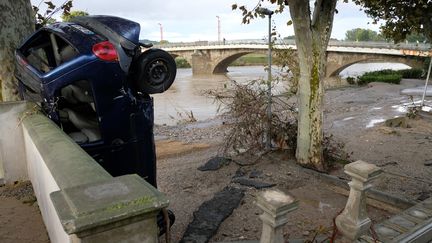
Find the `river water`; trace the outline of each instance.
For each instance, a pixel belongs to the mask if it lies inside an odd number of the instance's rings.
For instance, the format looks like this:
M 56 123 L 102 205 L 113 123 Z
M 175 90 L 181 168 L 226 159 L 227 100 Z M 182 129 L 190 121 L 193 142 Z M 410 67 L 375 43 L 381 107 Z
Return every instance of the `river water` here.
M 215 116 L 217 113 L 218 105 L 210 98 L 205 95 L 205 90 L 222 89 L 230 84 L 230 80 L 234 80 L 241 83 L 249 80 L 266 79 L 267 74 L 262 66 L 244 66 L 242 67 L 229 67 L 227 75 L 208 75 L 192 76 L 192 69 L 178 69 L 176 79 L 170 89 L 161 94 L 154 95 L 155 109 L 155 124 L 161 124 L 173 125 L 182 120 L 187 118 L 191 111 L 197 120 L 205 120 Z M 367 71 L 386 69 L 400 69 L 409 68 L 408 66 L 398 63 L 362 63 L 353 65 L 341 72 L 341 77 L 353 76 L 357 76 Z

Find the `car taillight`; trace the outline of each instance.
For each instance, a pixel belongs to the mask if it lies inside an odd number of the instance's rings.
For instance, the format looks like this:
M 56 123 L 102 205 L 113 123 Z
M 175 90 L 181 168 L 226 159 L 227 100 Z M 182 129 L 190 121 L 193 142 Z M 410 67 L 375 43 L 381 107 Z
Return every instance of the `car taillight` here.
M 16 54 L 16 58 L 19 63 L 25 66 L 29 65 L 28 64 L 27 60 L 23 58 L 19 55 Z
M 114 46 L 111 42 L 107 41 L 103 41 L 105 42 L 102 42 L 95 44 L 92 48 L 93 53 L 99 58 L 105 61 L 118 61 L 118 57 L 117 52 Z

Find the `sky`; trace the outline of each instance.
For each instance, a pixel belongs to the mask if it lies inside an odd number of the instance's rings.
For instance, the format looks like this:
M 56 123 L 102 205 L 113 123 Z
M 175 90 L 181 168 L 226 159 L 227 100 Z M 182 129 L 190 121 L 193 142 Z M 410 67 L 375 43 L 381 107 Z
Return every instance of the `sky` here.
M 163 39 L 172 42 L 213 41 L 218 41 L 218 16 L 220 17 L 221 39 L 225 37 L 226 41 L 244 39 L 264 39 L 268 33 L 268 19 L 255 19 L 249 25 L 241 24 L 242 16 L 240 11 L 232 11 L 231 6 L 235 3 L 253 8 L 258 0 L 141 0 L 73 0 L 73 10 L 82 10 L 94 15 L 113 15 L 129 19 L 139 23 L 141 27 L 140 39 L 160 40 L 160 23 L 163 29 Z M 379 31 L 379 26 L 368 22 L 373 22 L 353 3 L 344 3 L 340 1 L 337 6 L 338 12 L 335 16 L 332 34 L 332 38 L 344 39 L 346 31 L 356 28 L 365 28 Z M 293 27 L 286 24 L 290 18 L 289 12 L 285 10 L 282 14 L 274 15 L 273 19 L 281 38 L 294 34 Z M 31 0 L 33 5 L 40 5 L 42 10 L 45 5 L 42 0 Z M 65 0 L 51 0 L 54 4 L 61 5 Z M 276 6 L 268 5 L 264 7 L 274 10 Z M 60 19 L 59 15 L 54 17 Z

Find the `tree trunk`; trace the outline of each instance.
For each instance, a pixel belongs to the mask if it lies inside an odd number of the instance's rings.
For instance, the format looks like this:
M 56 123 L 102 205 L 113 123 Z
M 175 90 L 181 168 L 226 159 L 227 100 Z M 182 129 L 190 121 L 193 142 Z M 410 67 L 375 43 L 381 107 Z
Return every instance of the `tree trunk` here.
M 323 171 L 327 169 L 323 159 L 323 150 L 322 148 L 323 136 L 322 126 L 323 122 L 323 95 L 324 91 L 323 84 L 326 62 L 326 51 L 331 32 L 336 0 L 317 0 L 311 20 L 309 1 L 299 0 L 290 0 L 289 5 L 292 20 L 293 20 L 300 72 L 299 82 L 298 97 L 299 114 L 298 119 L 298 131 L 296 156 L 297 160 L 301 165 Z
M 0 83 L 1 87 L 0 100 L 7 101 L 19 100 L 16 81 L 14 76 L 15 68 L 15 59 L 14 54 L 15 50 L 21 42 L 33 32 L 34 28 L 34 14 L 29 0 L 1 0 L 0 3 L 0 61 Z

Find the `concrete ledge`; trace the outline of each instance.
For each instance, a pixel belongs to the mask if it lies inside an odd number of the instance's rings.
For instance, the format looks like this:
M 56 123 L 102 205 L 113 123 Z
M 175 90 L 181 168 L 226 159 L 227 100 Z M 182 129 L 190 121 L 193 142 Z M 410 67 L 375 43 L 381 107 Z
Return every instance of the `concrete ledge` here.
M 60 189 L 89 183 L 93 183 L 100 180 L 111 178 L 112 176 L 107 172 L 72 140 L 71 138 L 58 128 L 59 127 L 42 114 L 34 114 L 26 117 L 23 121 L 23 127 L 42 158 Z
M 154 214 L 163 208 L 168 206 L 168 201 L 163 195 L 137 175 L 127 175 L 97 182 L 78 186 L 51 193 L 51 197 L 60 219 L 65 229 L 68 234 L 73 234 L 119 221 L 129 218 L 150 213 Z
M 45 116 L 39 113 L 35 104 L 23 102 L 0 104 L 0 116 L 2 137 L 0 141 L 0 175 L 3 175 L 3 167 L 7 179 L 30 179 L 32 183 L 41 213 L 51 241 L 60 243 L 69 242 L 157 242 L 157 232 L 156 215 L 163 208 L 167 207 L 169 201 L 163 194 L 159 192 L 138 175 L 130 175 L 114 178 L 107 172 L 49 119 Z M 8 177 L 12 171 L 14 176 Z
M 23 143 L 24 143 L 22 130 L 19 125 L 24 112 L 27 111 L 31 111 L 34 105 L 26 102 L 19 101 L 17 102 L 6 102 L 0 103 L 0 134 L 2 135 L 0 138 L 0 184 L 10 183 L 21 180 L 27 180 L 28 178 L 26 167 L 26 161 Z

